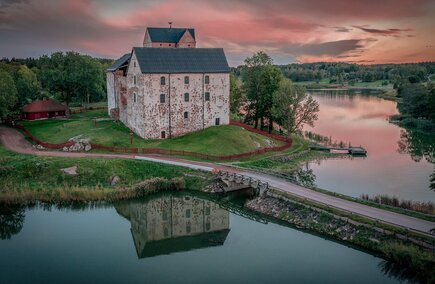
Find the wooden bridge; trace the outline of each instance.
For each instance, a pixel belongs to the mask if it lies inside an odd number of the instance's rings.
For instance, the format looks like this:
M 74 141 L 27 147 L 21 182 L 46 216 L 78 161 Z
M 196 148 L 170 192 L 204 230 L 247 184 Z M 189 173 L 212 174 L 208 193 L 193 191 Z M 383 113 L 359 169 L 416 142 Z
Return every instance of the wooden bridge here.
M 256 191 L 258 193 L 267 191 L 269 188 L 269 184 L 258 179 L 240 174 L 235 173 L 226 171 L 219 171 L 218 174 L 219 178 L 228 186 L 224 190 L 227 192 L 239 190 L 249 188 L 254 188 Z
M 341 151 L 346 152 L 351 155 L 359 155 L 363 156 L 367 155 L 367 151 L 362 147 L 344 147 L 334 146 L 314 145 L 310 145 L 310 149 L 315 150 L 324 151 L 328 151 L 330 152 L 334 150 L 335 151 Z

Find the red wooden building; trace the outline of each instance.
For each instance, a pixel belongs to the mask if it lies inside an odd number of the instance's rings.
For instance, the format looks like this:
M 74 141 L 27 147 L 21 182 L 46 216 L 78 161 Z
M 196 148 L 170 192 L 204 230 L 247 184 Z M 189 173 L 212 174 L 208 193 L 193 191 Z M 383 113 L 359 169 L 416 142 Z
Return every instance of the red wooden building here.
M 23 114 L 23 119 L 30 120 L 49 118 L 56 117 L 64 117 L 66 113 L 66 107 L 62 104 L 56 101 L 47 99 L 40 100 L 36 100 L 30 103 L 25 105 L 22 110 Z

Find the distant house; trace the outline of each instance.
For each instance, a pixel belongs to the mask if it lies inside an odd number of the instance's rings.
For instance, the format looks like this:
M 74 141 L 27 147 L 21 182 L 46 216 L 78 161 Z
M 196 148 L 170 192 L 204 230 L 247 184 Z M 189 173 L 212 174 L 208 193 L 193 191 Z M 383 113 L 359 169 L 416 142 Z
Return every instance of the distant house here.
M 229 75 L 230 71 L 223 48 L 196 48 L 195 34 L 194 29 L 182 28 L 148 28 L 145 37 L 143 47 L 134 47 L 130 53 L 124 55 L 107 69 L 107 87 L 108 109 L 109 115 L 113 118 L 118 119 L 141 137 L 147 139 L 162 139 L 175 137 L 216 125 L 229 124 L 229 100 L 230 84 Z
M 40 100 L 36 100 L 30 103 L 25 105 L 22 110 L 23 114 L 23 119 L 29 120 L 42 119 L 56 117 L 64 117 L 66 113 L 66 107 L 62 104 L 56 101 L 47 99 L 43 98 L 45 99 Z

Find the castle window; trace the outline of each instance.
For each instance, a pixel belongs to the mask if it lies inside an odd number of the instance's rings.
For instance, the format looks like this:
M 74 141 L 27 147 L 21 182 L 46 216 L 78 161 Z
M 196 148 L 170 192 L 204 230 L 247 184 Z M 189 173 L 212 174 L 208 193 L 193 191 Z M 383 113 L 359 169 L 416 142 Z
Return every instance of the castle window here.
M 165 103 L 165 94 L 160 94 L 160 103 Z
M 205 84 L 209 84 L 209 77 L 210 76 L 206 75 L 204 80 L 205 82 Z
M 137 100 L 137 98 L 136 93 L 133 94 L 133 100 L 135 104 Z
M 163 131 L 161 133 L 161 138 L 164 139 L 166 138 L 166 133 L 167 132 Z
M 185 217 L 188 218 L 190 218 L 191 217 L 191 213 L 190 209 L 186 209 L 185 213 Z
M 136 62 L 134 62 L 134 67 L 136 67 Z
M 184 119 L 188 119 L 189 115 L 189 113 L 188 112 L 184 112 Z
M 215 121 L 215 125 L 220 125 L 220 118 L 216 118 Z
M 189 102 L 189 93 L 185 93 L 184 96 L 184 100 L 185 102 Z
M 210 99 L 210 93 L 209 92 L 205 92 L 205 99 L 204 97 L 205 101 L 209 101 Z
M 134 76 L 133 79 L 134 85 L 136 85 L 136 76 Z
M 189 76 L 185 76 L 184 78 L 184 82 L 185 84 L 189 84 Z
M 189 221 L 186 225 L 186 233 L 189 234 L 191 233 L 191 225 Z
M 166 79 L 163 75 L 160 79 L 160 83 L 161 85 L 165 85 L 166 84 L 166 80 L 164 79 Z

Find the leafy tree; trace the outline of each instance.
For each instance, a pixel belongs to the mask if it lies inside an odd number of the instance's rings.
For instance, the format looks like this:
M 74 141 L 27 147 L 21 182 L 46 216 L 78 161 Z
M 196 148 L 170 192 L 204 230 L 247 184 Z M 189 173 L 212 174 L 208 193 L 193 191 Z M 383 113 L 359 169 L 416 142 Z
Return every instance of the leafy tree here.
M 246 99 L 238 83 L 236 76 L 231 73 L 230 76 L 230 112 L 234 114 L 239 114 L 240 109 L 244 104 L 246 100 Z
M 410 115 L 417 118 L 421 117 L 429 119 L 432 118 L 435 111 L 434 98 L 433 100 L 434 91 L 430 91 L 429 89 L 431 86 L 427 87 L 422 84 L 404 84 L 398 89 L 398 93 L 402 100 L 398 103 L 398 107 L 401 113 Z
M 243 67 L 242 76 L 243 87 L 247 98 L 248 103 L 247 107 L 248 113 L 248 119 L 252 119 L 254 122 L 254 127 L 258 129 L 258 121 L 261 120 L 261 127 L 263 127 L 265 118 L 269 119 L 269 131 L 271 131 L 273 122 L 271 113 L 272 101 L 272 93 L 278 88 L 278 84 L 282 76 L 280 71 L 272 65 L 273 62 L 270 56 L 265 53 L 260 51 L 252 56 L 245 59 L 245 66 Z
M 18 96 L 18 107 L 21 108 L 25 104 L 30 102 L 36 99 L 40 96 L 41 92 L 41 85 L 37 78 L 36 74 L 30 69 L 23 64 L 17 72 L 15 83 L 16 85 Z
M 259 111 L 261 123 L 261 128 L 265 127 L 264 126 L 264 119 L 266 118 L 268 121 L 268 130 L 270 134 L 273 129 L 273 123 L 274 119 L 271 111 L 273 104 L 273 93 L 277 90 L 279 86 L 279 82 L 280 82 L 282 78 L 282 74 L 280 70 L 276 68 L 271 65 L 266 65 L 263 70 L 261 77 L 262 82 L 260 90 L 262 94 L 260 98 L 260 105 L 261 107 Z
M 42 85 L 53 93 L 60 94 L 67 107 L 67 114 L 69 114 L 69 104 L 73 98 L 89 102 L 91 95 L 100 95 L 103 91 L 104 78 L 101 65 L 98 61 L 87 56 L 83 56 L 75 52 L 69 52 L 65 53 L 59 52 L 55 52 L 50 57 L 44 56 L 39 59 L 40 77 Z
M 289 136 L 293 133 L 300 133 L 304 124 L 312 126 L 314 125 L 314 121 L 318 119 L 317 113 L 319 110 L 319 103 L 310 96 L 308 96 L 304 87 L 293 85 L 291 81 L 287 79 L 282 79 L 277 90 L 273 93 L 273 102 L 272 113 L 276 121 L 286 129 Z
M 13 109 L 12 109 L 17 101 L 17 90 L 15 84 L 11 75 L 4 71 L 0 70 L 0 118 L 4 118 L 13 113 Z

